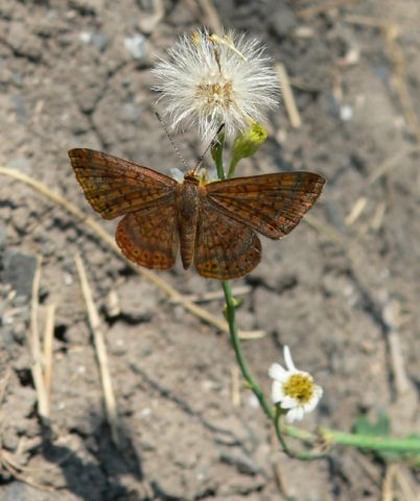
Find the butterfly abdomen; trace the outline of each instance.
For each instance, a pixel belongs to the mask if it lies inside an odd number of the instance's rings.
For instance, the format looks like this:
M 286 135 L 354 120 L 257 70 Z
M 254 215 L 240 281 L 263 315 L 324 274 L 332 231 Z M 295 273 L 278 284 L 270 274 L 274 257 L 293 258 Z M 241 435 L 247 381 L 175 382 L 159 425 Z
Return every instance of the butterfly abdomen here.
M 184 182 L 178 186 L 177 196 L 178 200 L 177 206 L 178 210 L 177 218 L 180 241 L 180 249 L 181 257 L 184 269 L 188 269 L 193 261 L 197 227 L 199 216 L 199 208 L 200 190 L 203 190 L 199 185 L 199 181 L 194 175 L 186 173 Z

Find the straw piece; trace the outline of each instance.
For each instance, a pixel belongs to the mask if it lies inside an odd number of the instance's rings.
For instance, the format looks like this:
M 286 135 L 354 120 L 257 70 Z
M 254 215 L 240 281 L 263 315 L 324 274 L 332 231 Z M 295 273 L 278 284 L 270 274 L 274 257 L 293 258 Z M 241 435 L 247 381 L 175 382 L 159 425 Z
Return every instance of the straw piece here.
M 365 197 L 359 197 L 359 199 L 354 204 L 352 209 L 348 215 L 345 219 L 345 223 L 348 227 L 355 223 L 358 218 L 360 217 L 367 205 L 368 199 Z
M 28 343 L 32 360 L 32 365 L 31 370 L 37 396 L 38 406 L 38 412 L 40 417 L 44 424 L 48 424 L 49 408 L 48 396 L 43 375 L 43 365 L 38 325 L 39 303 L 39 294 L 41 275 L 41 266 L 42 260 L 40 256 L 37 256 L 37 262 L 32 287 L 31 310 L 31 316 Z
M 302 124 L 301 120 L 290 84 L 289 78 L 285 67 L 282 63 L 276 64 L 276 68 L 280 82 L 280 86 L 282 91 L 283 98 L 290 122 L 293 128 L 300 128 Z
M 406 371 L 404 358 L 402 352 L 401 341 L 399 333 L 399 328 L 401 324 L 401 310 L 400 303 L 394 299 L 386 301 L 386 302 L 383 308 L 382 315 L 383 320 L 388 330 L 388 334 L 387 336 L 394 382 L 396 391 L 398 395 L 403 395 L 410 389 L 411 384 Z
M 382 485 L 382 492 L 381 501 L 390 501 L 394 498 L 393 493 L 393 478 L 395 475 L 395 465 L 389 464 L 386 466 L 386 470 Z
M 240 390 L 240 386 L 239 384 L 240 378 L 239 367 L 235 365 L 231 367 L 231 375 L 232 401 L 232 405 L 235 407 L 239 407 L 241 402 Z
M 112 386 L 112 382 L 109 367 L 108 359 L 104 337 L 100 327 L 100 318 L 94 303 L 92 293 L 88 281 L 85 269 L 80 255 L 76 254 L 74 258 L 79 276 L 82 291 L 85 301 L 87 309 L 90 327 L 93 335 L 94 345 L 99 366 L 100 374 L 104 396 L 104 400 L 107 418 L 111 431 L 113 441 L 118 448 L 122 447 L 119 433 L 120 425 L 116 402 Z

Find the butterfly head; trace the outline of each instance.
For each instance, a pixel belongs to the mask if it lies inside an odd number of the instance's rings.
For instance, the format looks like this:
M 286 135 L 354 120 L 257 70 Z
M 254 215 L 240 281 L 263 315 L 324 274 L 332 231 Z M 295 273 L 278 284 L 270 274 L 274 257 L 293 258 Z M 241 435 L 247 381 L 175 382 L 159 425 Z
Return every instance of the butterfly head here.
M 208 183 L 207 178 L 207 173 L 205 169 L 203 169 L 199 174 L 196 169 L 195 169 L 188 171 L 184 176 L 184 180 L 197 185 L 203 186 Z

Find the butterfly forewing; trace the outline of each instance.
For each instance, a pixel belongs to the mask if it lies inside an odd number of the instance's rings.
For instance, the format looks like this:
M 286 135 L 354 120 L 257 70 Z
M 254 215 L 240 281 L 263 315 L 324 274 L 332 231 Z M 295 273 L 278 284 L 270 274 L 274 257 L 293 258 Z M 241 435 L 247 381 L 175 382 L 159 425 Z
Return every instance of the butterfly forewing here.
M 70 160 L 78 180 L 82 187 L 87 199 L 94 209 L 104 218 L 108 219 L 159 204 L 170 204 L 174 202 L 176 187 L 178 183 L 173 179 L 153 170 L 113 156 L 98 151 L 87 149 L 71 149 L 69 153 Z
M 255 232 L 248 226 L 214 209 L 206 198 L 202 201 L 200 216 L 198 224 L 195 251 L 195 266 L 199 274 L 205 277 L 226 280 L 243 276 L 256 267 L 261 258 L 261 244 Z
M 228 180 L 209 183 L 206 188 L 210 202 L 215 209 L 222 212 L 238 221 L 248 225 L 265 236 L 276 239 L 280 238 L 291 231 L 299 222 L 303 216 L 313 205 L 320 194 L 325 181 L 321 176 L 307 172 L 292 172 L 290 173 L 276 173 L 257 176 L 236 178 Z

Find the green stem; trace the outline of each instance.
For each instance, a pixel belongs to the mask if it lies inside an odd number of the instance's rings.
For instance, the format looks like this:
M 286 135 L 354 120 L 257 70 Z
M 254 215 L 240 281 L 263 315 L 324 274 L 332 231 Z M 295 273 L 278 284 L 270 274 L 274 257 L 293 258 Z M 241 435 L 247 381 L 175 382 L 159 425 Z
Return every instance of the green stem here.
M 320 436 L 329 444 L 335 444 L 348 445 L 360 448 L 366 448 L 372 450 L 404 453 L 409 454 L 420 455 L 420 439 L 417 437 L 403 439 L 399 439 L 384 437 L 377 437 L 340 432 L 325 428 L 320 428 Z
M 319 432 L 315 434 L 290 426 L 283 428 L 282 433 L 306 443 L 312 445 L 321 440 L 330 447 L 334 445 L 344 445 L 368 449 L 374 451 L 383 451 L 410 454 L 411 455 L 420 455 L 420 440 L 418 437 L 397 439 L 394 438 L 370 436 L 352 433 L 346 433 L 326 428 L 320 428 Z
M 227 178 L 231 178 L 233 175 L 235 171 L 236 165 L 238 164 L 239 160 L 240 159 L 233 157 L 235 158 L 232 158 L 229 168 Z
M 221 180 L 224 180 L 226 176 L 225 175 L 223 163 L 223 151 L 225 139 L 225 135 L 223 131 L 220 131 L 217 137 L 217 140 L 211 150 L 212 156 L 215 162 L 217 171 L 218 178 Z
M 325 453 L 318 453 L 302 451 L 297 451 L 290 448 L 284 438 L 287 433 L 287 428 L 284 428 L 283 422 L 284 416 L 282 410 L 277 406 L 274 420 L 274 424 L 276 432 L 276 435 L 284 451 L 289 457 L 306 461 L 310 460 L 314 460 L 321 459 L 325 457 Z M 315 440 L 312 440 L 311 445 L 315 444 Z
M 253 391 L 265 413 L 270 420 L 274 420 L 274 414 L 271 405 L 267 402 L 261 389 L 254 379 L 244 356 L 239 338 L 236 320 L 236 304 L 232 294 L 230 283 L 225 280 L 222 285 L 224 291 L 226 306 L 226 317 L 228 322 L 230 335 L 236 358 L 241 370 L 242 374 L 251 390 Z

